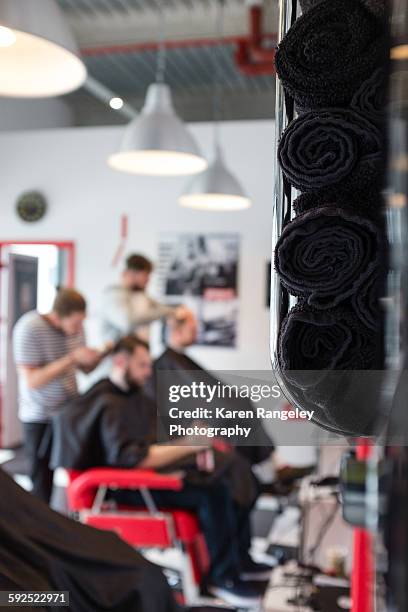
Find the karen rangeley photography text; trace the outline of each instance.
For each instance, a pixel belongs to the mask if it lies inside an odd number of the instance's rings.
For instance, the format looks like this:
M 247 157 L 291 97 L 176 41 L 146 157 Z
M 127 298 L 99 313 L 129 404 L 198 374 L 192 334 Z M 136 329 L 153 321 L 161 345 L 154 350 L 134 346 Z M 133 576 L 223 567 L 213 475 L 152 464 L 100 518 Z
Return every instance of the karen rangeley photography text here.
M 285 421 L 295 420 L 312 421 L 314 411 L 296 409 L 286 404 L 284 408 L 278 409 L 273 409 L 255 405 L 266 400 L 277 400 L 282 398 L 281 390 L 278 385 L 256 384 L 248 384 L 232 385 L 219 382 L 210 385 L 202 381 L 181 385 L 170 385 L 168 397 L 170 404 L 166 412 L 169 418 L 168 431 L 170 437 L 176 436 L 237 437 L 247 438 L 251 432 L 251 421 L 270 419 Z M 243 409 L 241 400 L 248 400 Z M 238 407 L 233 407 L 235 399 Z M 222 424 L 223 420 L 230 422 Z

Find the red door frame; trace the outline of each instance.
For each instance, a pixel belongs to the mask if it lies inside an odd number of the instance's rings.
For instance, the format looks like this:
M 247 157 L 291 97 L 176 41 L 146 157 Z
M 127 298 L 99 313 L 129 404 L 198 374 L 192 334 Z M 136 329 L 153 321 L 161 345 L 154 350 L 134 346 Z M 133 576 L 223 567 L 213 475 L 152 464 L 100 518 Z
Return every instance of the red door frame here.
M 13 245 L 48 245 L 57 247 L 68 251 L 68 261 L 67 284 L 70 287 L 74 286 L 75 280 L 75 264 L 76 246 L 74 241 L 65 241 L 43 240 L 0 240 L 0 264 L 1 262 L 1 251 L 3 247 Z
M 75 266 L 76 246 L 74 241 L 37 240 L 0 240 L 0 268 L 2 264 L 2 248 L 13 245 L 48 245 L 55 246 L 61 249 L 65 249 L 68 255 L 67 262 L 68 269 L 67 270 L 67 286 L 73 287 L 75 283 Z M 2 382 L 0 379 L 0 449 L 3 442 L 2 437 L 2 430 L 1 426 L 2 420 L 2 405 L 3 393 Z M 1 282 L 0 284 L 0 297 L 1 295 Z M 1 342 L 1 333 L 0 335 L 0 344 Z

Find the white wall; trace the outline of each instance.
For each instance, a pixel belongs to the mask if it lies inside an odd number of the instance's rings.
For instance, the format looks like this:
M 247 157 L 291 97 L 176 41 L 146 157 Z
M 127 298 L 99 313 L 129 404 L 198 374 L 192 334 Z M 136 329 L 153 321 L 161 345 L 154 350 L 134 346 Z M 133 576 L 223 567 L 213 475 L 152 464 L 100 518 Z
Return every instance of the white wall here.
M 74 124 L 73 112 L 65 100 L 61 98 L 41 99 L 32 99 L 28 100 L 15 98 L 0 98 L 0 130 L 8 131 L 19 130 L 32 130 L 47 129 L 61 127 L 70 127 Z
M 253 208 L 243 212 L 212 213 L 183 209 L 177 205 L 177 197 L 185 183 L 183 178 L 160 179 L 125 175 L 109 169 L 105 161 L 109 153 L 115 150 L 121 135 L 121 128 L 81 128 L 0 134 L 0 170 L 2 178 L 0 196 L 0 239 L 31 240 L 75 240 L 77 247 L 77 287 L 88 297 L 91 318 L 95 319 L 102 287 L 118 278 L 119 270 L 111 267 L 112 256 L 118 245 L 121 214 L 128 213 L 130 220 L 130 234 L 128 250 L 139 250 L 156 260 L 159 232 L 164 231 L 232 231 L 241 234 L 240 293 L 241 301 L 238 349 L 197 348 L 192 351 L 194 357 L 214 369 L 269 369 L 268 327 L 269 323 L 268 311 L 265 307 L 265 286 L 266 262 L 270 257 L 273 175 L 273 121 L 225 123 L 222 132 L 228 164 L 239 177 L 253 200 Z M 25 224 L 17 218 L 14 209 L 16 198 L 27 189 L 38 189 L 45 193 L 49 202 L 49 211 L 45 219 L 33 225 Z M 206 155 L 211 152 L 212 132 L 209 124 L 195 124 L 192 128 Z

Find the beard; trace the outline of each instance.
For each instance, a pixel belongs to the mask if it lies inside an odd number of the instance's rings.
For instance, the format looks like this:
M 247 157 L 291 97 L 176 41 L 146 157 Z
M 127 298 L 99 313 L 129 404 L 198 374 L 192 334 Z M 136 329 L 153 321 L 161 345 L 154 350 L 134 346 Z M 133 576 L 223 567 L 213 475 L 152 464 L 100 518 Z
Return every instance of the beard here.
M 130 370 L 127 370 L 124 375 L 124 380 L 128 386 L 129 390 L 133 390 L 137 389 L 142 386 L 133 378 L 132 377 L 129 371 Z

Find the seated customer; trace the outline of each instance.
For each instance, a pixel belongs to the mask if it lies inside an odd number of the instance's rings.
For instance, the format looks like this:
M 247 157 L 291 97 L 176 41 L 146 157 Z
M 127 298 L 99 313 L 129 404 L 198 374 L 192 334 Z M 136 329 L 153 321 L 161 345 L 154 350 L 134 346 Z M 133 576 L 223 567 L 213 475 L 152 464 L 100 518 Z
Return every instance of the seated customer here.
M 186 355 L 184 350 L 196 343 L 198 330 L 197 322 L 193 313 L 185 307 L 181 307 L 174 315 L 168 319 L 166 327 L 166 340 L 167 346 L 161 356 L 154 361 L 154 374 L 146 387 L 146 392 L 152 399 L 156 397 L 156 383 L 159 370 L 169 371 L 173 370 L 177 371 L 177 383 L 190 385 L 196 378 L 192 372 L 200 372 L 199 378 L 211 385 L 219 382 L 213 375 Z M 256 430 L 252 421 L 251 427 L 253 432 L 251 441 L 252 445 L 238 446 L 234 448 L 252 464 L 258 464 L 270 458 L 274 448 L 273 443 L 260 422 Z M 252 410 L 252 403 L 246 398 L 231 399 L 223 398 L 224 405 L 228 403 L 228 408 L 235 409 Z
M 195 457 L 207 446 L 188 446 L 188 440 L 177 441 L 179 445 L 161 446 L 155 442 L 155 406 L 141 389 L 151 374 L 151 360 L 147 344 L 134 337 L 129 336 L 119 341 L 113 352 L 113 363 L 110 378 L 99 382 L 77 401 L 73 402 L 55 419 L 52 465 L 74 469 L 85 469 L 97 466 L 128 468 L 167 469 L 172 465 L 195 466 Z M 152 491 L 153 499 L 158 507 L 182 508 L 194 511 L 197 515 L 209 549 L 211 564 L 207 587 L 209 591 L 235 605 L 251 605 L 259 603 L 260 590 L 242 579 L 268 578 L 269 568 L 254 563 L 249 556 L 249 513 L 256 495 L 249 496 L 252 502 L 241 506 L 234 502 L 231 481 L 227 471 L 212 479 L 206 474 L 202 483 L 198 484 L 197 470 L 190 481 L 188 468 L 183 491 Z M 119 503 L 143 506 L 141 495 L 137 491 L 112 491 L 111 496 Z

